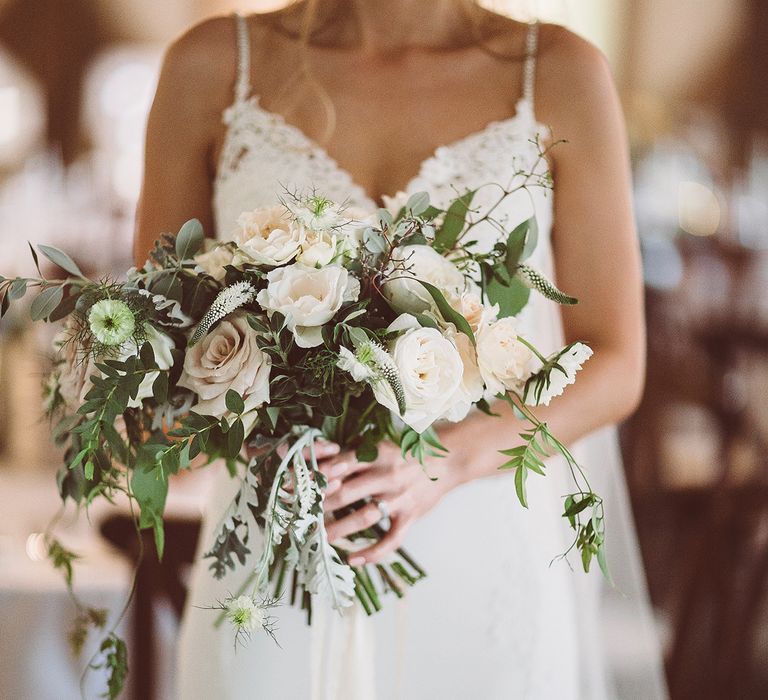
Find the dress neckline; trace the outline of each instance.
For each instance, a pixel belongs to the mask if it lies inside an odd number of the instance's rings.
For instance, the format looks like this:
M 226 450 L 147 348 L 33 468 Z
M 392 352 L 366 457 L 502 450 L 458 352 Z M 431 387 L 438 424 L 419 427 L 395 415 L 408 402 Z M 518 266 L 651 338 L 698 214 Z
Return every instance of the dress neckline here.
M 281 131 L 311 157 L 325 162 L 329 169 L 334 170 L 348 180 L 358 199 L 375 208 L 380 207 L 385 197 L 393 197 L 398 193 L 381 193 L 378 199 L 374 198 L 349 170 L 340 165 L 327 149 L 300 128 L 286 120 L 282 114 L 267 109 L 262 106 L 258 95 L 253 94 L 245 99 L 236 99 L 234 103 L 224 110 L 223 117 L 226 126 L 225 139 L 219 159 L 215 178 L 217 183 L 221 180 L 224 171 L 222 163 L 228 140 L 232 137 L 234 122 L 250 112 L 270 122 L 270 126 Z M 435 148 L 430 155 L 421 161 L 415 174 L 404 183 L 400 192 L 408 193 L 415 183 L 421 180 L 426 169 L 441 157 L 451 152 L 471 145 L 496 130 L 512 129 L 521 124 L 529 126 L 532 139 L 538 133 L 548 133 L 548 127 L 534 118 L 532 100 L 526 94 L 517 100 L 513 113 L 508 117 L 490 121 L 486 125 L 467 134 Z

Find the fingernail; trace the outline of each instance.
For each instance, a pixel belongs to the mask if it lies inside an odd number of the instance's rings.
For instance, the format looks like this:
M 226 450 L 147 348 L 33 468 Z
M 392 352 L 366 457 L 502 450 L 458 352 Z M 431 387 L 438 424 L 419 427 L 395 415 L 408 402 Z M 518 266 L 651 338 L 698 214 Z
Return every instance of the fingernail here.
M 348 560 L 349 565 L 354 567 L 363 565 L 365 563 L 365 559 L 362 557 L 353 557 Z
M 341 481 L 337 479 L 329 482 L 325 492 L 327 496 L 328 495 L 333 493 L 339 489 L 341 485 Z

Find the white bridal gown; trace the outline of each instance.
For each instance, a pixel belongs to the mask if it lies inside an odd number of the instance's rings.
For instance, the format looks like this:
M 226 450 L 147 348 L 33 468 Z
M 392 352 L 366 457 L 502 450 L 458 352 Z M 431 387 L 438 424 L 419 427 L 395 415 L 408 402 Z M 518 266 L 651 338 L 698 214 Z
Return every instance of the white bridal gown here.
M 614 536 L 613 564 L 621 599 L 630 604 L 633 626 L 622 634 L 633 641 L 635 669 L 625 669 L 624 689 L 613 684 L 600 623 L 604 585 L 597 570 L 585 577 L 574 558 L 574 571 L 563 561 L 550 566 L 551 558 L 567 549 L 571 534 L 561 514 L 563 494 L 570 489 L 564 465 L 553 459 L 545 478 L 529 478 L 529 511 L 518 504 L 510 474 L 472 482 L 455 490 L 409 531 L 405 545 L 429 573 L 401 602 L 385 595 L 383 611 L 368 619 L 357 606 L 343 616 L 315 605 L 313 625 L 307 628 L 304 613 L 286 604 L 278 608 L 280 649 L 266 634 L 255 634 L 247 646 L 235 649 L 231 627 L 214 628 L 216 613 L 201 608 L 236 591 L 249 570 L 246 566 L 215 582 L 204 559 L 195 566 L 180 640 L 177 684 L 181 700 L 316 700 L 465 699 L 596 700 L 619 697 L 648 700 L 665 697 L 632 532 L 631 520 L 627 522 L 624 490 L 607 503 L 607 527 Z M 324 150 L 278 116 L 263 109 L 250 90 L 250 44 L 246 22 L 238 17 L 239 73 L 234 104 L 223 114 L 228 131 L 215 183 L 214 203 L 218 237 L 227 238 L 242 211 L 273 204 L 284 188 L 315 188 L 330 198 L 370 209 L 376 207 L 358 184 Z M 547 136 L 547 128 L 535 120 L 533 94 L 537 25 L 530 27 L 523 93 L 513 116 L 437 149 L 407 186 L 407 192 L 427 191 L 433 202 L 442 207 L 459 191 L 490 183 L 510 183 L 516 170 L 532 168 L 538 153 L 530 139 Z M 510 227 L 536 213 L 540 241 L 530 264 L 553 277 L 551 244 L 552 192 L 536 187 L 509 197 L 496 212 Z M 602 491 L 623 480 L 614 429 L 606 429 L 583 440 L 575 449 Z M 522 315 L 523 331 L 546 354 L 564 342 L 557 305 L 534 294 Z M 211 488 L 199 552 L 209 549 L 217 523 L 237 489 L 237 483 L 221 467 Z M 493 228 L 475 229 L 490 248 L 498 235 Z M 497 195 L 488 187 L 474 200 L 480 207 Z

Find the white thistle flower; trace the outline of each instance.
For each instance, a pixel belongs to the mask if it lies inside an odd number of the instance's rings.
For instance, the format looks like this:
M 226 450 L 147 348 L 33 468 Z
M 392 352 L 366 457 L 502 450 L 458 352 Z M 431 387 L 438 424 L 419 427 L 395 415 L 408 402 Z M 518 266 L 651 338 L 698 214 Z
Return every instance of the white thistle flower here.
M 194 345 L 204 337 L 215 323 L 254 299 L 256 292 L 255 287 L 246 281 L 241 281 L 221 290 L 211 306 L 202 319 L 195 330 L 189 342 L 190 347 Z
M 345 224 L 345 219 L 336 203 L 320 195 L 314 195 L 301 199 L 295 203 L 286 203 L 286 206 L 297 221 L 307 229 L 318 232 L 326 232 Z
M 345 347 L 341 346 L 339 350 L 339 359 L 336 364 L 338 368 L 349 373 L 357 383 L 367 381 L 373 378 L 375 374 L 374 370 L 369 366 L 358 360 L 357 355 Z
M 236 629 L 237 633 L 245 632 L 250 633 L 258 628 L 263 628 L 266 620 L 264 608 L 257 603 L 252 597 L 243 595 L 235 599 L 229 600 L 226 605 L 226 616 Z
M 104 299 L 93 304 L 88 315 L 89 326 L 92 333 L 100 343 L 106 346 L 120 346 L 133 335 L 136 325 L 134 314 L 124 301 L 109 299 Z

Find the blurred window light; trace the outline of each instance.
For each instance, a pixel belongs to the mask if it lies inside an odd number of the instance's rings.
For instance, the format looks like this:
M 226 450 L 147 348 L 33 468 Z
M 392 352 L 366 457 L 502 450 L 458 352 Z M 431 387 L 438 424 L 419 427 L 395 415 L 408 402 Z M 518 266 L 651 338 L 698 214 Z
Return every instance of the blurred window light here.
M 707 236 L 714 235 L 719 229 L 721 218 L 721 208 L 719 200 L 716 194 L 710 187 L 695 181 L 684 181 L 679 183 L 678 194 L 679 226 L 683 230 L 690 234 L 697 236 Z
M 39 86 L 30 74 L 9 54 L 0 48 L 0 169 L 14 169 L 20 166 L 31 153 L 40 146 L 43 139 L 45 124 L 44 100 Z

